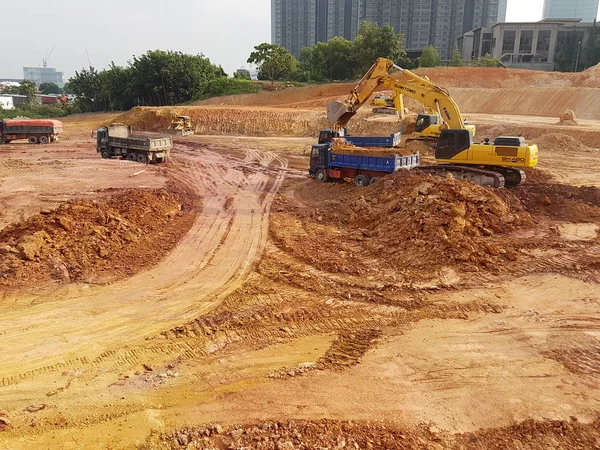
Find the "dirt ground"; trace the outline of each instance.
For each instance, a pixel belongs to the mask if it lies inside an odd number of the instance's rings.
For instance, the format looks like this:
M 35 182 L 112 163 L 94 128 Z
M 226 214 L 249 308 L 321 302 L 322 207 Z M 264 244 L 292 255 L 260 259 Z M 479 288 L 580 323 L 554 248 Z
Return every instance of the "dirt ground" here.
M 540 162 L 520 188 L 500 191 L 420 174 L 398 173 L 360 190 L 343 183 L 320 184 L 307 177 L 308 151 L 322 123 L 318 110 L 247 104 L 191 107 L 201 134 L 176 140 L 170 163 L 146 166 L 127 161 L 100 159 L 89 132 L 99 125 L 125 119 L 156 132 L 176 109 L 140 109 L 121 115 L 89 115 L 66 118 L 64 140 L 46 147 L 12 143 L 0 149 L 0 449 L 254 448 L 275 449 L 349 448 L 432 449 L 600 449 L 600 175 L 600 122 L 578 118 L 578 125 L 556 125 L 559 118 L 486 113 L 468 114 L 481 137 L 517 133 L 539 142 Z M 361 115 L 357 127 L 380 135 L 400 126 L 396 121 Z M 588 78 L 556 75 L 557 89 L 590 85 Z M 280 104 L 302 100 L 277 93 Z M 427 147 L 411 143 L 428 161 Z

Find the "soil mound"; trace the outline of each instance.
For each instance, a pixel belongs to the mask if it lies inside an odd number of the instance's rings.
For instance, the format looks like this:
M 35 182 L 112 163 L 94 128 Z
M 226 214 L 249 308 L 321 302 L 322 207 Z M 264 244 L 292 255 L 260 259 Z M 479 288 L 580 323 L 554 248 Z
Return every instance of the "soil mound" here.
M 520 202 L 509 193 L 504 193 L 505 199 L 499 197 L 492 189 L 478 186 L 468 182 L 414 173 L 397 173 L 363 190 L 352 190 L 345 199 L 328 201 L 326 207 L 315 212 L 318 216 L 328 214 L 342 226 L 354 230 L 353 235 L 359 237 L 367 248 L 399 267 L 406 267 L 426 269 L 438 265 L 459 264 L 477 271 L 479 267 L 493 266 L 497 267 L 500 263 L 519 258 L 516 250 L 508 244 L 506 239 L 497 237 L 519 228 L 534 226 L 533 220 L 520 206 Z
M 573 137 L 568 135 L 557 133 L 548 133 L 535 138 L 535 142 L 541 151 L 548 150 L 552 151 L 573 152 L 590 152 L 595 151 L 595 149 L 588 147 Z
M 349 143 L 337 142 L 333 145 L 331 150 L 335 153 L 347 154 L 365 156 L 371 156 L 388 157 L 393 155 L 408 156 L 412 155 L 414 152 L 404 146 L 400 147 L 387 148 L 377 147 L 358 147 Z
M 105 282 L 129 276 L 156 263 L 172 248 L 191 226 L 193 214 L 186 213 L 189 203 L 179 195 L 161 189 L 153 191 L 135 190 L 112 192 L 108 199 L 97 201 L 86 200 L 69 202 L 54 210 L 47 210 L 24 221 L 9 225 L 0 232 L 0 286 L 18 287 L 48 282 L 52 280 L 62 282 Z

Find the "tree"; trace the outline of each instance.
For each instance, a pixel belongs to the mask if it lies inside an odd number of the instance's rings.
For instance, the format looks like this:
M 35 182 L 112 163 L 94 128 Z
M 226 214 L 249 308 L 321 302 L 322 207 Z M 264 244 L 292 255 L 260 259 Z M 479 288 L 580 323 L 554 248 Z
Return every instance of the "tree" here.
M 456 47 L 453 52 L 452 59 L 450 65 L 455 67 L 459 67 L 463 65 L 462 55 L 458 48 L 459 47 Z
M 477 67 L 498 67 L 502 66 L 502 65 L 501 61 L 497 58 L 493 58 L 489 53 L 487 53 L 482 57 L 478 58 L 478 59 L 473 61 L 472 66 Z
M 289 51 L 280 45 L 274 44 L 263 43 L 253 48 L 256 50 L 251 53 L 247 61 L 248 63 L 257 65 L 260 74 L 270 80 L 272 85 L 275 80 L 280 80 L 287 74 L 294 72 L 297 67 L 297 61 Z
M 33 103 L 37 94 L 37 88 L 35 83 L 27 80 L 23 80 L 19 87 L 19 94 L 27 97 L 26 103 L 30 104 Z
M 436 48 L 430 45 L 429 47 L 424 50 L 419 60 L 419 67 L 436 67 L 441 65 L 441 58 Z
M 381 57 L 389 59 L 398 64 L 406 66 L 406 53 L 404 50 L 404 40 L 403 35 L 395 33 L 394 28 L 389 25 L 379 27 L 376 22 L 363 21 L 360 26 L 357 38 L 353 41 L 354 47 L 354 58 L 357 64 L 357 70 L 358 74 L 364 74 L 373 64 L 377 58 Z
M 56 84 L 51 82 L 47 82 L 45 83 L 41 83 L 39 87 L 39 91 L 43 94 L 47 95 L 54 94 L 58 94 L 62 93 L 60 87 Z

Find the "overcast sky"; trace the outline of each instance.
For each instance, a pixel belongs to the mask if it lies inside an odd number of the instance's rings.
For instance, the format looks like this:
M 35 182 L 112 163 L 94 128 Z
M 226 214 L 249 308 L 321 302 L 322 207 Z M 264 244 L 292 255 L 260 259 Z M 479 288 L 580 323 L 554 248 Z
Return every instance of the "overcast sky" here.
M 0 29 L 1 54 L 0 63 L 0 78 L 22 78 L 24 66 L 40 66 L 48 48 L 56 47 L 48 62 L 48 66 L 64 72 L 66 80 L 78 69 L 88 66 L 87 47 L 91 64 L 97 68 L 104 68 L 112 61 L 119 65 L 125 65 L 132 55 L 140 55 L 151 49 L 178 50 L 193 54 L 202 53 L 214 63 L 219 64 L 230 74 L 244 64 L 254 45 L 270 41 L 270 0 L 104 0 L 100 2 L 81 0 L 1 0 L 2 6 Z M 535 21 L 541 19 L 543 0 L 509 0 L 507 21 Z

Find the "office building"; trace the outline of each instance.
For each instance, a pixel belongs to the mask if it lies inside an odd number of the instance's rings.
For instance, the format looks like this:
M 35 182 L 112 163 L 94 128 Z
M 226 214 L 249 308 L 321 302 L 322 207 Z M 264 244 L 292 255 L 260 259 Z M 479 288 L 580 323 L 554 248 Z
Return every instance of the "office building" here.
M 555 70 L 556 59 L 560 52 L 571 48 L 579 42 L 583 45 L 587 42 L 592 33 L 593 23 L 585 23 L 577 19 L 571 19 L 557 20 L 547 19 L 539 22 L 527 23 L 500 23 L 490 27 L 476 29 L 466 33 L 457 40 L 457 45 L 464 61 L 470 61 L 484 56 L 488 54 L 500 60 L 507 67 L 521 68 L 550 71 Z
M 282 45 L 287 48 L 298 58 L 301 47 L 311 46 L 318 42 L 325 42 L 336 36 L 351 40 L 356 37 L 361 22 L 365 20 L 375 22 L 382 26 L 389 25 L 405 37 L 405 46 L 410 56 L 418 56 L 422 50 L 431 45 L 437 48 L 443 60 L 449 59 L 456 44 L 456 39 L 466 32 L 477 28 L 490 26 L 505 20 L 507 0 L 272 0 L 272 42 Z
M 544 0 L 543 19 L 580 19 L 584 22 L 594 22 L 596 19 L 598 11 L 599 0 Z

